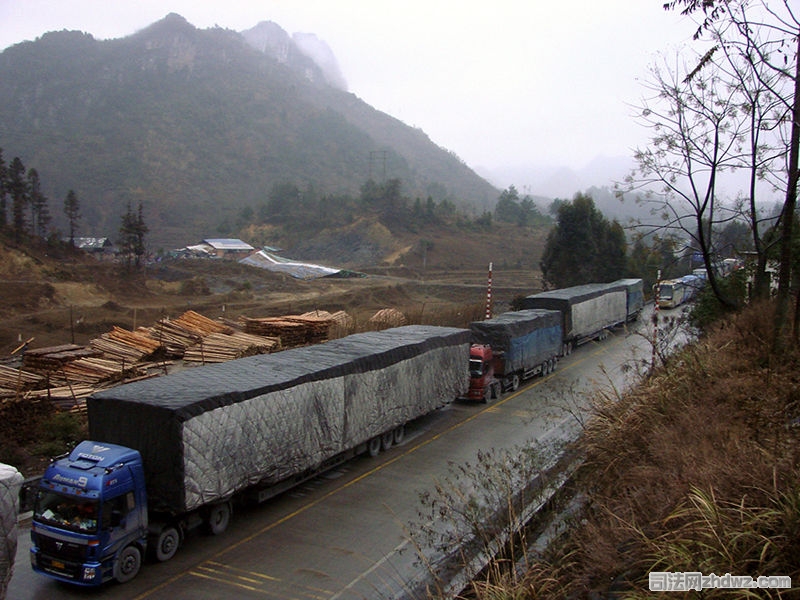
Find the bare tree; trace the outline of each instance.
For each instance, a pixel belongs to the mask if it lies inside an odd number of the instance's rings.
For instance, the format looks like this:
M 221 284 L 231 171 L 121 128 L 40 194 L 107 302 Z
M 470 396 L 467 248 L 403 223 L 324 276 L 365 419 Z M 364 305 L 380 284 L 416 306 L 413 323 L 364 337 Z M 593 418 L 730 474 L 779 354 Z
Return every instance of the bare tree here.
M 645 85 L 650 94 L 642 100 L 639 116 L 642 124 L 654 132 L 650 145 L 634 152 L 638 167 L 626 180 L 624 191 L 645 190 L 644 201 L 654 203 L 663 221 L 656 224 L 645 224 L 642 228 L 680 230 L 691 240 L 691 249 L 701 254 L 709 276 L 708 280 L 715 294 L 724 305 L 734 307 L 734 301 L 724 296 L 718 282 L 715 270 L 715 253 L 712 243 L 713 228 L 732 219 L 732 213 L 719 206 L 717 195 L 720 176 L 740 164 L 743 158 L 746 123 L 736 90 L 727 84 L 722 73 L 711 61 L 710 54 L 687 63 L 678 58 L 675 65 L 657 65 L 651 68 L 651 78 Z M 706 63 L 708 67 L 700 70 L 689 67 L 700 62 Z
M 775 348 L 779 349 L 786 326 L 790 291 L 793 226 L 796 205 L 800 155 L 800 20 L 789 0 L 774 0 L 769 3 L 765 0 L 672 0 L 664 5 L 668 9 L 683 7 L 683 14 L 698 14 L 702 11 L 704 17 L 695 37 L 703 37 L 715 24 L 727 22 L 734 26 L 740 39 L 745 40 L 743 55 L 752 67 L 754 76 L 783 106 L 784 120 L 790 131 L 784 171 L 786 175 L 785 197 L 780 218 L 780 263 L 778 293 L 775 321 Z M 796 322 L 794 334 L 796 339 L 799 331 Z M 800 314 L 800 301 L 796 309 Z

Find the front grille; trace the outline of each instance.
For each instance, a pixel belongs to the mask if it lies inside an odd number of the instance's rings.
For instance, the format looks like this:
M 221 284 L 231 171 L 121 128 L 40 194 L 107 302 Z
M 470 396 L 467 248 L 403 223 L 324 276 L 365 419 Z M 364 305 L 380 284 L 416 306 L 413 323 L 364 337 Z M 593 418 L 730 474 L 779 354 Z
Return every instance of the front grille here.
M 83 544 L 52 538 L 37 531 L 36 540 L 37 544 L 41 552 L 46 555 L 56 557 L 61 561 L 81 563 L 85 560 L 87 545 Z

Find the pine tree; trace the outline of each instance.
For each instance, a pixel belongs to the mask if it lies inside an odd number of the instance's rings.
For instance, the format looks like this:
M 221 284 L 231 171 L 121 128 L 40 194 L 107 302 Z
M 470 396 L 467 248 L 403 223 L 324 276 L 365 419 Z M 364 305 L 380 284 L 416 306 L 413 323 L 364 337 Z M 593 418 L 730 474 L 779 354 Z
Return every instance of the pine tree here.
M 41 191 L 40 179 L 37 170 L 32 167 L 28 172 L 28 184 L 30 203 L 32 216 L 31 223 L 31 230 L 33 234 L 42 238 L 46 237 L 48 226 L 51 220 L 51 216 L 49 212 L 47 197 Z
M 80 206 L 77 196 L 73 190 L 69 190 L 64 202 L 64 213 L 68 220 L 69 230 L 69 238 L 70 244 L 74 249 L 75 245 L 75 235 L 78 229 L 78 223 L 80 219 Z
M 7 206 L 6 202 L 8 183 L 8 169 L 2 155 L 2 148 L 0 148 L 0 231 L 6 228 L 7 222 L 7 217 L 6 212 Z
M 14 237 L 17 242 L 21 241 L 26 229 L 26 209 L 29 202 L 29 194 L 28 183 L 25 177 L 25 167 L 19 157 L 15 157 L 12 161 L 9 167 L 7 181 L 8 191 L 11 197 L 12 203 L 12 226 Z

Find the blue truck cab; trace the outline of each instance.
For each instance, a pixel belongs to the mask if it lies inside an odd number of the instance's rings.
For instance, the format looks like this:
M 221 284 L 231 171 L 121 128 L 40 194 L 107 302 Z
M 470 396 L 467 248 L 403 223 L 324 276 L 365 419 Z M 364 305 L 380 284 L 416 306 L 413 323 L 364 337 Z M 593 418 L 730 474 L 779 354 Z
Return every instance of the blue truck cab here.
M 99 585 L 113 578 L 121 582 L 129 581 L 138 573 L 146 547 L 148 524 L 144 469 L 139 451 L 117 445 L 84 440 L 67 456 L 58 458 L 48 466 L 37 491 L 31 532 L 32 544 L 30 556 L 33 569 L 61 581 L 87 586 Z

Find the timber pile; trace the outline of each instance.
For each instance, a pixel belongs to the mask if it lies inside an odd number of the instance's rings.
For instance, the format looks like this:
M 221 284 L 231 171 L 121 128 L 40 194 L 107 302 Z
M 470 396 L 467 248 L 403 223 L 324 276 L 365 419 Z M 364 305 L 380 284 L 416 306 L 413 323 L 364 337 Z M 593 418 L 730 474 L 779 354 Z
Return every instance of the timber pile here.
M 242 317 L 245 332 L 250 334 L 280 338 L 281 347 L 284 349 L 323 342 L 327 340 L 332 322 L 330 318 L 317 316 L 291 315 L 289 316 L 265 318 L 254 318 Z
M 233 333 L 233 329 L 225 324 L 208 318 L 192 310 L 189 310 L 171 322 L 186 330 L 201 336 L 206 336 L 213 333 L 229 334 Z
M 71 361 L 86 357 L 101 356 L 100 352 L 94 349 L 72 344 L 63 345 L 27 350 L 23 356 L 23 367 L 38 371 L 50 371 L 58 369 L 64 364 Z
M 354 324 L 354 320 L 349 314 L 344 311 L 339 311 L 332 313 L 325 311 L 316 310 L 316 311 L 305 313 L 300 317 L 315 317 L 327 319 L 330 323 L 326 338 L 329 339 L 335 339 L 343 337 L 352 332 Z
M 273 337 L 268 337 L 250 334 L 239 331 L 235 331 L 230 334 L 218 333 L 212 333 L 204 337 L 200 343 L 188 348 L 184 354 L 183 359 L 188 362 L 217 363 L 253 355 L 269 353 L 279 350 L 281 346 L 281 338 Z
M 186 349 L 200 342 L 202 338 L 199 334 L 191 332 L 175 324 L 167 319 L 158 321 L 152 328 L 149 328 L 149 335 L 163 344 L 165 348 L 167 355 L 179 358 L 184 355 Z
M 106 333 L 90 341 L 90 347 L 102 353 L 106 357 L 127 364 L 138 362 L 153 355 L 162 348 L 162 344 L 155 339 L 139 331 L 133 332 L 114 326 L 111 332 Z
M 26 399 L 35 400 L 41 400 L 46 399 L 52 402 L 62 410 L 73 412 L 85 412 L 86 408 L 86 398 L 96 391 L 97 387 L 86 385 L 72 385 L 32 391 L 25 394 Z
M 190 309 L 175 319 L 164 319 L 157 322 L 154 327 L 149 329 L 149 335 L 163 344 L 169 356 L 183 357 L 188 349 L 202 342 L 203 338 L 212 334 L 231 334 L 236 330 L 225 323 L 212 320 Z
M 377 311 L 369 320 L 370 322 L 376 325 L 381 329 L 401 326 L 406 324 L 406 318 L 403 313 L 393 308 L 388 308 Z
M 31 389 L 44 386 L 46 382 L 46 378 L 39 374 L 28 371 L 22 369 L 18 369 L 4 365 L 0 365 L 0 387 L 10 391 L 13 396 L 18 391 Z
M 141 367 L 131 362 L 120 362 L 114 359 L 102 358 L 85 358 L 67 363 L 60 370 L 53 373 L 50 380 L 57 385 L 67 385 L 76 384 L 96 385 L 100 383 L 120 381 L 127 378 L 146 374 Z

